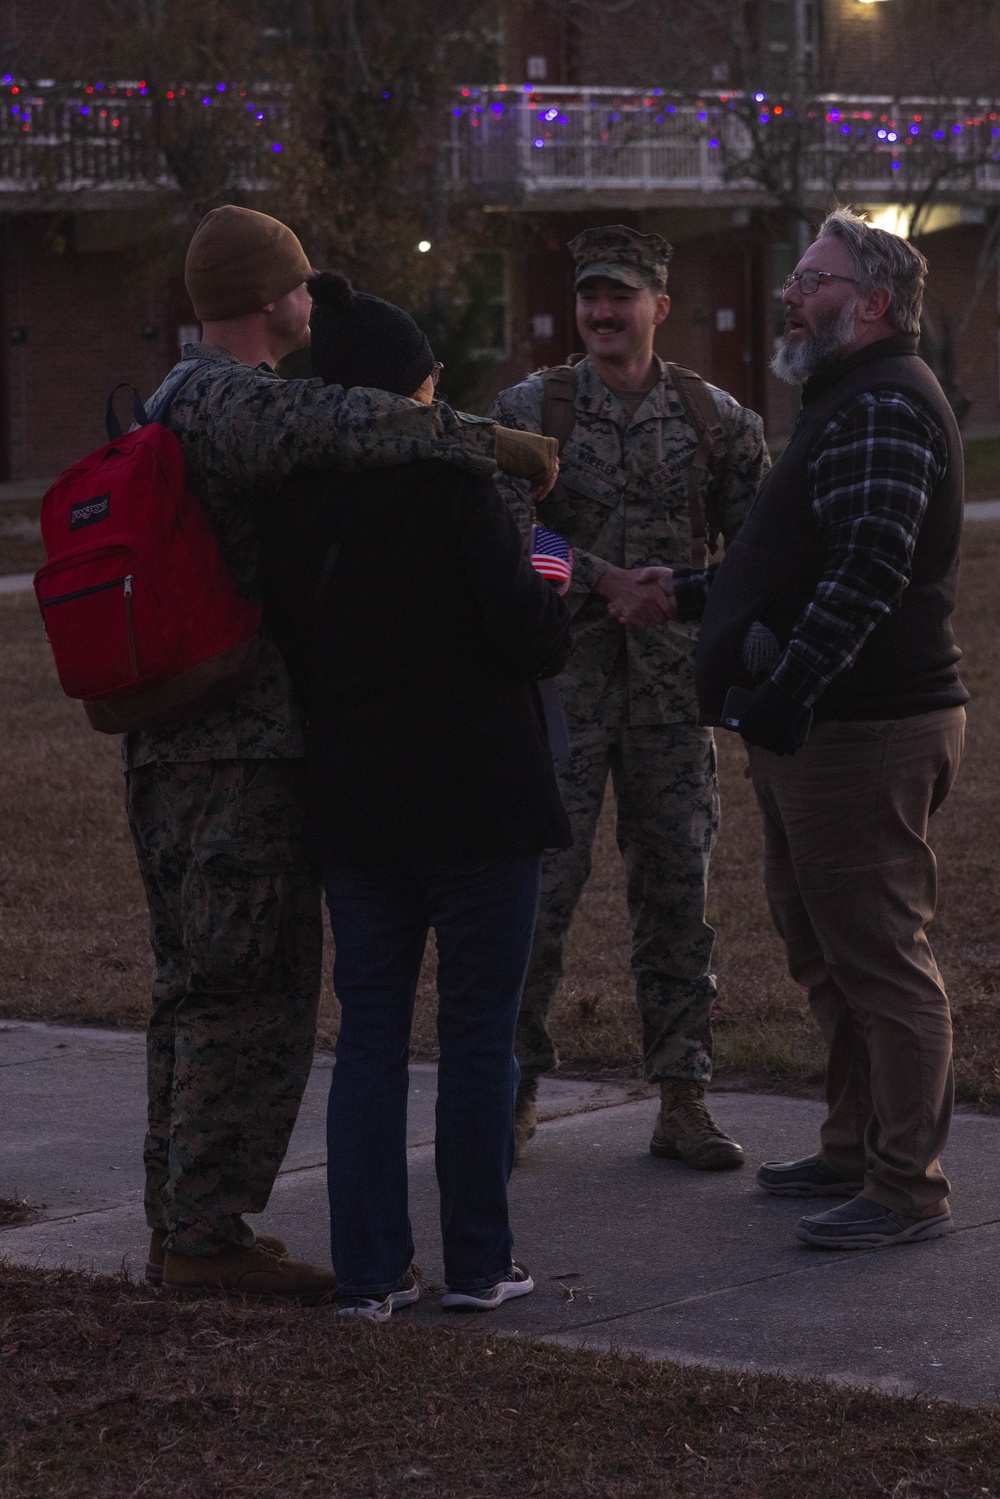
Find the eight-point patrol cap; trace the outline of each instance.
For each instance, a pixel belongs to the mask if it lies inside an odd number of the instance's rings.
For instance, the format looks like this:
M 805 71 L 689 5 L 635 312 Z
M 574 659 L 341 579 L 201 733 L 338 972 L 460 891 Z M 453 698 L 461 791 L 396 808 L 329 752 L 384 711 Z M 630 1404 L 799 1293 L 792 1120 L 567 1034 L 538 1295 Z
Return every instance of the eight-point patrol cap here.
M 576 263 L 574 290 L 586 279 L 602 276 L 636 289 L 649 287 L 658 293 L 666 291 L 668 263 L 673 253 L 672 246 L 658 234 L 642 234 L 623 225 L 589 228 L 577 236 L 567 245 Z

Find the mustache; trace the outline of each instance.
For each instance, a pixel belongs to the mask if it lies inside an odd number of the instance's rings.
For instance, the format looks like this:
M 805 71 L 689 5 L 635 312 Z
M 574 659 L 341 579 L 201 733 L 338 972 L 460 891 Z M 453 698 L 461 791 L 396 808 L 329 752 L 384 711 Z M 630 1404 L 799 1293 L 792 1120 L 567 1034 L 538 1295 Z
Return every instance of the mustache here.
M 589 325 L 591 331 L 598 332 L 615 332 L 624 331 L 626 325 L 623 321 L 615 320 L 602 319 L 600 320 L 590 320 Z

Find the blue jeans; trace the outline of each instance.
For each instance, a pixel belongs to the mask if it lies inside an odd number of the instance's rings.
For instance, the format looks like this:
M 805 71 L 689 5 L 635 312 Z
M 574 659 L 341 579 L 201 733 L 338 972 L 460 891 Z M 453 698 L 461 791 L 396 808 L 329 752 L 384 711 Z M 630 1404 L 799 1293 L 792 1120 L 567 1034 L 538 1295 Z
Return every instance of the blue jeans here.
M 462 865 L 419 865 L 377 873 L 344 867 L 324 868 L 323 879 L 336 947 L 334 986 L 343 1011 L 328 1106 L 328 1164 L 332 1259 L 342 1293 L 379 1297 L 396 1288 L 414 1256 L 407 1197 L 406 1123 L 410 1029 L 416 988 L 428 930 L 435 929 L 438 950 L 439 1062 L 435 1149 L 446 1282 L 450 1289 L 472 1291 L 491 1286 L 510 1272 L 512 1244 L 506 1190 L 514 1155 L 513 1111 L 518 1074 L 512 1045 L 538 904 L 540 857 L 527 854 Z

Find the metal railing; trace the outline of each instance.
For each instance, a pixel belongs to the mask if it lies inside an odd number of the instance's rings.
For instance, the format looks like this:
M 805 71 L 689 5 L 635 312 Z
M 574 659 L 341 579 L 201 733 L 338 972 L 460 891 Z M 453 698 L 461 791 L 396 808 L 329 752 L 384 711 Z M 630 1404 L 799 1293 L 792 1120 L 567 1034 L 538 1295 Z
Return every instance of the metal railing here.
M 284 98 L 250 97 L 247 91 L 180 87 L 154 99 L 144 84 L 34 85 L 6 81 L 0 85 L 0 194 L 70 194 L 90 190 L 170 190 L 178 187 L 187 153 L 211 139 L 227 158 L 227 171 L 232 181 L 253 182 L 264 179 L 268 156 L 282 145 L 274 139 L 286 127 L 289 110 Z
M 453 186 L 527 200 L 628 189 L 651 194 L 662 192 L 709 198 L 723 193 L 752 202 L 774 200 L 774 181 L 787 165 L 782 154 L 798 148 L 804 157 L 803 182 L 808 194 L 822 196 L 835 190 L 895 197 L 919 191 L 933 179 L 957 196 L 1000 194 L 1000 105 L 986 101 L 824 96 L 811 100 L 807 119 L 793 128 L 789 102 L 758 95 L 671 95 L 660 89 L 642 92 L 604 87 L 497 87 L 462 87 L 451 112 L 446 174 Z
M 822 96 L 810 102 L 807 119 L 791 129 L 788 101 L 732 94 L 682 95 L 601 87 L 494 86 L 459 90 L 444 145 L 446 176 L 452 185 L 496 199 L 556 201 L 568 195 L 628 191 L 641 195 L 671 194 L 686 201 L 772 201 L 793 140 L 801 148 L 805 192 L 822 197 L 838 191 L 892 198 L 915 194 L 934 178 L 945 196 L 983 199 L 1000 194 L 1000 108 L 988 101 Z M 0 195 L 60 196 L 90 190 L 171 190 L 183 185 L 189 162 L 208 151 L 228 184 L 264 185 L 285 133 L 294 128 L 294 100 L 265 86 L 186 86 L 152 95 L 143 83 L 72 85 L 18 83 L 0 80 Z

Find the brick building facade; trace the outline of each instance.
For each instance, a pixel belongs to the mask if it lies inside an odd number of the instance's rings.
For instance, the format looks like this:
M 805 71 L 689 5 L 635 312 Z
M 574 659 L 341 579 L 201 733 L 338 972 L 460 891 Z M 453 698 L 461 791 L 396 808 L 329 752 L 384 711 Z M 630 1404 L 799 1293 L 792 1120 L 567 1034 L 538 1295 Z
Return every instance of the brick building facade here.
M 477 106 L 497 122 L 511 120 L 497 179 L 473 179 L 468 152 L 453 133 L 461 127 L 472 140 L 477 117 L 442 124 L 446 166 L 459 197 L 479 193 L 494 254 L 504 264 L 505 316 L 490 380 L 478 403 L 539 365 L 557 363 L 575 348 L 571 264 L 565 243 L 587 225 L 620 221 L 663 234 L 676 246 L 671 275 L 672 312 L 657 338 L 660 353 L 697 369 L 764 414 L 770 436 L 781 439 L 794 421 L 796 394 L 769 375 L 768 362 L 780 317 L 779 286 L 795 260 L 795 227 L 765 194 L 739 192 L 712 163 L 697 88 L 747 88 L 765 74 L 778 93 L 790 86 L 795 0 L 646 0 L 602 21 L 598 4 L 574 12 L 554 0 L 507 0 L 497 78 Z M 48 478 L 102 440 L 105 394 L 120 380 L 150 392 L 177 356 L 178 329 L 194 321 L 181 286 L 150 270 L 139 247 L 144 217 L 163 187 L 136 181 L 56 194 L 17 176 L 23 95 L 13 91 L 58 36 L 73 36 L 88 8 L 83 0 L 41 0 L 33 7 L 0 0 L 0 61 L 8 77 L 0 87 L 0 409 L 0 478 Z M 989 0 L 802 0 L 801 56 L 811 91 L 849 95 L 938 89 L 953 98 L 1000 97 L 1000 13 Z M 927 322 L 939 343 L 951 340 L 955 382 L 968 406 L 964 427 L 972 435 L 1000 432 L 997 273 L 981 266 L 989 219 L 1000 203 L 1000 174 L 994 185 L 951 192 L 919 241 L 931 264 Z M 543 113 L 564 120 L 617 120 L 619 101 L 635 128 L 620 144 L 589 136 L 551 160 L 579 164 L 578 178 L 540 181 L 536 168 L 550 156 L 532 136 Z M 690 100 L 690 140 L 677 133 L 665 145 L 655 133 L 656 102 L 642 90 Z M 891 217 L 892 193 L 883 186 L 851 198 Z M 617 162 L 648 147 L 642 172 L 615 176 Z M 603 178 L 585 176 L 601 150 L 613 165 Z M 676 163 L 701 151 L 702 167 Z
M 21 214 L 8 217 L 0 244 L 0 280 L 5 337 L 2 349 L 4 421 L 2 459 L 5 478 L 49 478 L 104 441 L 105 397 L 118 382 L 129 382 L 146 395 L 154 390 L 177 357 L 177 328 L 194 320 L 182 294 L 144 288 L 120 222 L 124 215 L 97 212 L 73 217 Z
M 537 118 L 575 109 L 634 109 L 655 79 L 663 95 L 702 87 L 725 99 L 725 86 L 753 89 L 759 79 L 785 97 L 792 91 L 796 40 L 810 95 L 867 96 L 873 128 L 887 97 L 925 93 L 956 99 L 1000 99 L 1000 11 L 987 0 L 803 0 L 799 38 L 794 37 L 795 0 L 703 0 L 689 6 L 658 0 L 601 18 L 600 7 L 588 7 L 579 22 L 542 0 L 512 0 L 505 12 L 503 74 L 512 93 L 536 87 Z M 565 181 L 515 183 L 508 196 L 491 186 L 508 268 L 510 356 L 496 371 L 494 385 L 506 384 L 527 369 L 561 361 L 574 345 L 571 262 L 564 245 L 586 224 L 619 222 L 665 235 L 676 247 L 671 273 L 672 312 L 658 335 L 658 351 L 693 367 L 763 413 L 770 436 L 782 439 L 794 420 L 798 396 L 771 376 L 767 364 L 780 323 L 780 284 L 796 260 L 796 226 L 763 194 L 739 200 L 718 171 L 714 181 L 672 182 L 669 167 L 647 180 L 614 181 L 614 164 L 604 178 L 573 192 Z M 931 262 L 927 322 L 939 341 L 955 343 L 950 357 L 969 435 L 1000 433 L 997 271 L 980 266 L 989 215 L 1000 202 L 1000 173 L 989 191 L 943 187 L 947 207 L 933 212 L 916 241 Z M 884 180 L 842 196 L 890 227 L 899 228 L 894 183 Z M 811 197 L 811 216 L 818 221 L 831 199 L 821 182 Z M 656 157 L 657 141 L 651 134 L 650 161 Z M 626 139 L 617 154 L 635 148 Z

